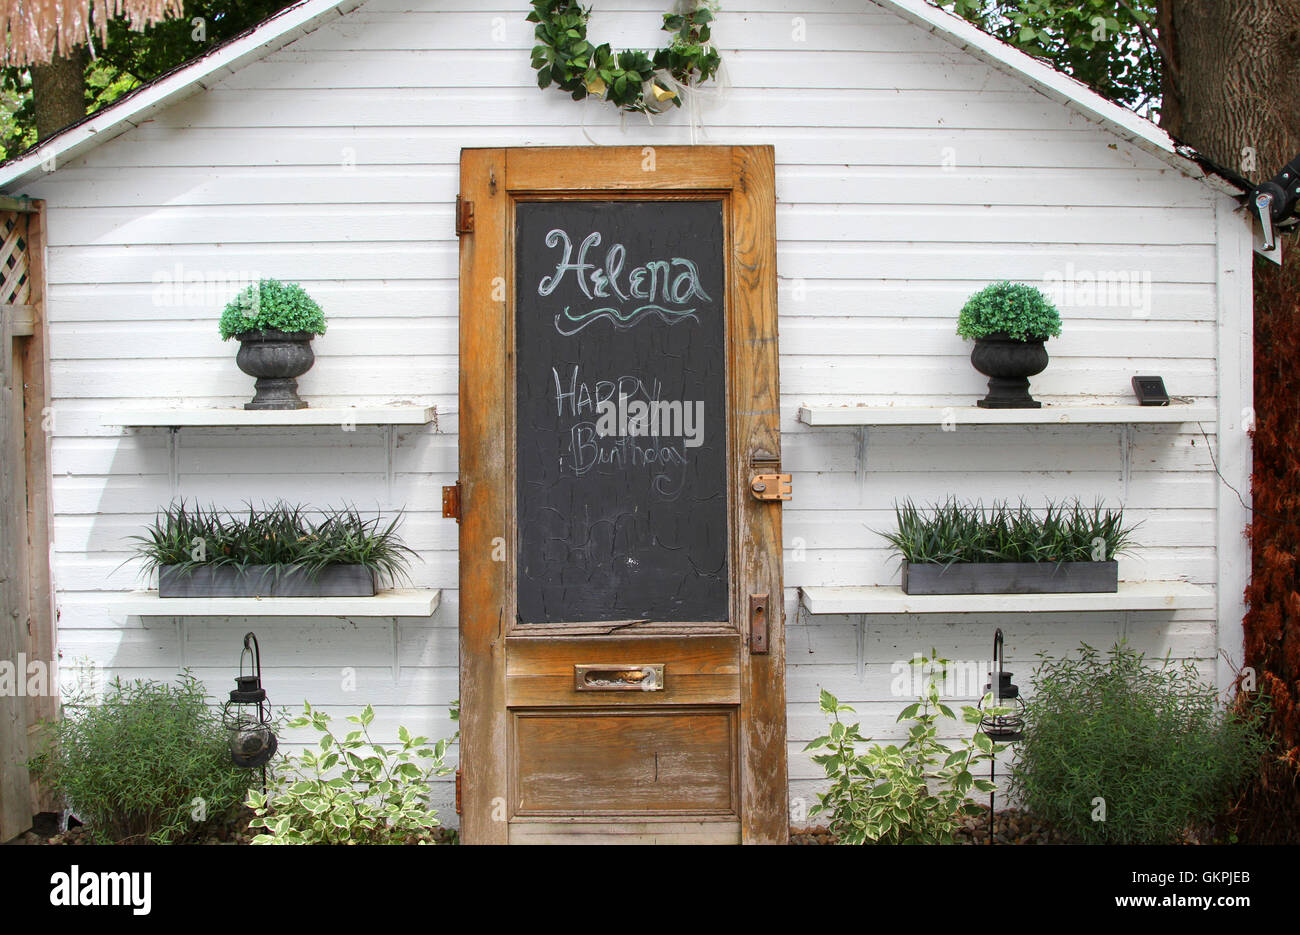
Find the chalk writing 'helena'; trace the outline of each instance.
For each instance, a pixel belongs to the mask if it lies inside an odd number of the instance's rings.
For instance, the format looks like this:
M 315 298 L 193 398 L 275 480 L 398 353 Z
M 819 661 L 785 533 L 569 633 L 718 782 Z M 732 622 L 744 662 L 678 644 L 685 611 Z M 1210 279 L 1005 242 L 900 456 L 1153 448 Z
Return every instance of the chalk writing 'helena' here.
M 712 300 L 701 286 L 697 266 L 693 261 L 680 257 L 652 260 L 634 268 L 627 274 L 626 289 L 620 281 L 626 261 L 626 249 L 622 243 L 613 243 L 606 252 L 603 268 L 587 260 L 588 252 L 602 242 L 600 232 L 590 232 L 579 247 L 577 263 L 573 262 L 573 244 L 568 232 L 557 228 L 546 234 L 545 242 L 548 247 L 562 247 L 562 257 L 552 274 L 539 280 L 538 295 L 550 296 L 572 270 L 578 287 L 586 298 L 612 299 L 616 298 L 624 302 L 639 299 L 662 305 L 686 306 L 695 298 L 708 302 Z

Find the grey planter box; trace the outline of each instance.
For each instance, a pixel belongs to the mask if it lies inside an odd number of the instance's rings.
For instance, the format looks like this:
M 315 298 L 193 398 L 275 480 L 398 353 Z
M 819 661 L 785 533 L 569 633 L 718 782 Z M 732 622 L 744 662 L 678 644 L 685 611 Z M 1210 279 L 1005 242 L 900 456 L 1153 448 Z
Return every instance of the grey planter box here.
M 1116 561 L 1052 563 L 955 563 L 947 566 L 936 564 L 911 564 L 904 560 L 902 564 L 902 589 L 904 593 L 920 595 L 943 594 L 1005 594 L 1090 593 L 1112 593 L 1118 591 L 1118 566 Z
M 226 565 L 196 567 L 187 572 L 178 566 L 165 566 L 159 570 L 159 598 L 224 597 L 314 597 L 373 596 L 376 592 L 373 574 L 362 565 L 329 565 L 314 577 L 299 567 L 280 568 L 277 576 L 275 566 L 255 565 L 241 567 Z

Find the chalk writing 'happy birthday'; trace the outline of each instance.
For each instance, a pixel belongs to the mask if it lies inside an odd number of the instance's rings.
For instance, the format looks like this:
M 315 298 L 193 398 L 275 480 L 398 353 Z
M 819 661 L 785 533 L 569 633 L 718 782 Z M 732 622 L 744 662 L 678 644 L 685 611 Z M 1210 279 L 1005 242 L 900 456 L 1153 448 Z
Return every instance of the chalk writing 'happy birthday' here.
M 617 300 L 601 306 L 576 311 L 569 305 L 554 320 L 560 334 L 571 335 L 597 320 L 607 320 L 617 329 L 626 330 L 652 314 L 669 324 L 683 320 L 698 321 L 693 300 L 712 301 L 701 285 L 697 266 L 693 261 L 680 257 L 651 260 L 628 271 L 625 280 L 626 250 L 622 243 L 613 243 L 605 253 L 603 265 L 588 261 L 588 253 L 603 242 L 600 232 L 592 232 L 585 237 L 578 249 L 577 262 L 573 260 L 573 242 L 567 232 L 557 228 L 546 234 L 545 242 L 548 247 L 562 249 L 562 254 L 553 274 L 542 278 L 537 286 L 539 296 L 549 296 L 559 287 L 568 273 L 573 272 L 578 288 L 590 300 Z

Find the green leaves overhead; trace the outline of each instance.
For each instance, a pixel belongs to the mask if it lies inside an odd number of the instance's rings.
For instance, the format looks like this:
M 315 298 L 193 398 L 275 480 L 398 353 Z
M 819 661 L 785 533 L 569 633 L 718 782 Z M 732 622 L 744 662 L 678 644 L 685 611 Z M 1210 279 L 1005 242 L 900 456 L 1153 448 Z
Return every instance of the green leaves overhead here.
M 720 64 L 720 56 L 710 43 L 713 12 L 706 3 L 687 13 L 664 15 L 663 29 L 673 34 L 672 44 L 649 53 L 638 50 L 613 51 L 608 44 L 594 45 L 586 38 L 590 11 L 573 0 L 534 0 L 527 20 L 537 24 L 534 33 L 538 44 L 532 50 L 532 66 L 538 73 L 538 87 L 544 89 L 554 84 L 577 101 L 592 95 L 604 98 L 624 110 L 635 112 L 656 112 L 666 101 L 681 107 L 681 98 L 659 75 L 667 74 L 683 85 L 694 85 L 713 78 Z
M 1103 96 L 1154 117 L 1161 98 L 1163 39 L 1155 28 L 1157 0 L 929 0 L 933 4 L 961 16 L 984 31 L 1048 63 L 1098 91 Z

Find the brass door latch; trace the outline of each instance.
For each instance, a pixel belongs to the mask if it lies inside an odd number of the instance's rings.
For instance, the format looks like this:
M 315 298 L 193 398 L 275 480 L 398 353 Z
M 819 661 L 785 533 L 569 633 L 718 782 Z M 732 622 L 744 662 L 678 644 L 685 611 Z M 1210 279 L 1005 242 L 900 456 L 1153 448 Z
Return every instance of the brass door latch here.
M 792 499 L 792 479 L 790 473 L 760 473 L 752 476 L 750 483 L 750 491 L 755 498 L 761 501 L 784 501 Z

